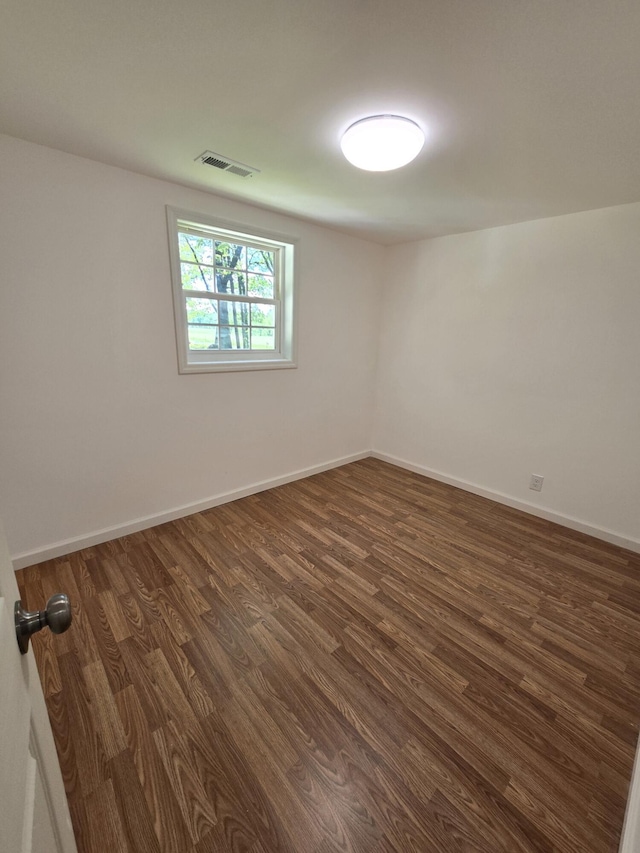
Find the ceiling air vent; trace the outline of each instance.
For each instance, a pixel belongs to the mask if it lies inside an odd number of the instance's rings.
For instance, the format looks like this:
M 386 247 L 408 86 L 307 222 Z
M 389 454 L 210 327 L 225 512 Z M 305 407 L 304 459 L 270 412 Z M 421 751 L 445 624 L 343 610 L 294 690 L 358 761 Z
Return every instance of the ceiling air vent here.
M 245 178 L 250 177 L 254 174 L 260 173 L 260 170 L 210 151 L 205 151 L 194 160 L 229 173 Z

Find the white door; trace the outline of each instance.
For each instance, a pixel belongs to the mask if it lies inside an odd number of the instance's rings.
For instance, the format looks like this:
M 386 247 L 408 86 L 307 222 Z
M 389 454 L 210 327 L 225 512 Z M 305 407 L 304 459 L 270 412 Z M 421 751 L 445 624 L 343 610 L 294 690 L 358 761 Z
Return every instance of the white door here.
M 3 530 L 0 524 L 0 849 L 5 853 L 77 853 L 61 775 L 42 691 L 32 650 L 23 656 L 18 649 L 14 624 L 14 606 L 19 594 Z

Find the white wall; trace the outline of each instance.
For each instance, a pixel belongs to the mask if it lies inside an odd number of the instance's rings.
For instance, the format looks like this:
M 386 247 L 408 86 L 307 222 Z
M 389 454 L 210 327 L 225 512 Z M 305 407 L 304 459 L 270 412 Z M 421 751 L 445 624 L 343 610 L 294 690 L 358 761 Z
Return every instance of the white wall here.
M 13 139 L 0 136 L 0 510 L 14 557 L 213 497 L 370 449 L 378 301 L 377 272 L 382 255 L 380 247 L 290 218 Z M 299 237 L 298 324 L 298 369 L 178 376 L 172 309 L 165 209 L 166 203 Z
M 379 357 L 379 380 L 374 433 L 374 450 L 410 464 L 535 507 L 537 512 L 556 514 L 601 529 L 614 542 L 619 537 L 640 542 L 640 203 L 398 246 L 388 251 Z M 528 489 L 531 472 L 545 476 L 542 494 Z

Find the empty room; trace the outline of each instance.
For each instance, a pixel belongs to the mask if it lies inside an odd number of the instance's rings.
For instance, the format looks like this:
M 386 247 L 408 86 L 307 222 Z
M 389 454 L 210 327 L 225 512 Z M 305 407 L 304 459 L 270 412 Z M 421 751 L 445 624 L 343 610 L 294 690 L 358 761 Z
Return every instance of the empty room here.
M 14 853 L 640 853 L 640 298 L 640 4 L 626 0 L 297 0 L 187 0 L 183 2 L 3 1 L 0 30 L 0 669 L 0 851 Z

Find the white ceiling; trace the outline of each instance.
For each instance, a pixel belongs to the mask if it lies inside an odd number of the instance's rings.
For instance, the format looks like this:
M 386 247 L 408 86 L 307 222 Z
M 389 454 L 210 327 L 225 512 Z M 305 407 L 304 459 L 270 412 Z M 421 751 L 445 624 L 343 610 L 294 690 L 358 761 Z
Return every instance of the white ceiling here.
M 297 215 L 384 243 L 458 232 L 640 200 L 640 0 L 258 0 L 3 0 L 0 22 L 0 132 L 101 161 Z M 428 141 L 416 161 L 395 173 L 365 173 L 349 165 L 339 150 L 340 133 L 357 118 L 387 112 L 410 116 L 428 131 Z M 263 170 L 247 180 L 193 162 L 207 148 Z

